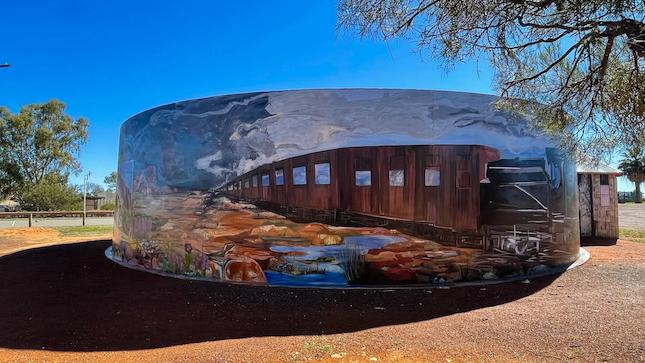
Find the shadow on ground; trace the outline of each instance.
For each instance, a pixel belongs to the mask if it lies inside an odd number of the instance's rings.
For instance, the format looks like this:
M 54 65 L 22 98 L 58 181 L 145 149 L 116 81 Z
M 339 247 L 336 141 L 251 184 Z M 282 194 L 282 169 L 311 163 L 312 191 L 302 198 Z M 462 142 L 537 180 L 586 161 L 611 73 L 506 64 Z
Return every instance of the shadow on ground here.
M 556 277 L 534 279 L 530 284 L 514 283 L 445 289 L 375 290 L 341 290 L 297 289 L 242 286 L 176 279 L 127 269 L 108 260 L 103 256 L 108 240 L 27 250 L 0 258 L 0 348 L 41 349 L 65 351 L 92 351 L 144 349 L 196 342 L 262 336 L 315 335 L 355 331 L 368 328 L 426 320 L 508 302 L 527 296 L 549 285 Z
M 617 244 L 618 239 L 616 238 L 610 238 L 590 237 L 582 237 L 581 240 L 581 245 L 582 247 L 593 246 L 612 246 Z

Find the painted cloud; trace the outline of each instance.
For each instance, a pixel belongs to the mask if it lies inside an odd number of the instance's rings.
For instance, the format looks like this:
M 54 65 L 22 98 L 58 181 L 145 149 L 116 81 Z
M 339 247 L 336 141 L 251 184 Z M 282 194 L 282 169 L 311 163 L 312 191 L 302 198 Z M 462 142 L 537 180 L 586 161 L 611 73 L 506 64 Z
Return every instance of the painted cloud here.
M 526 121 L 494 109 L 495 96 L 441 91 L 363 89 L 343 90 L 311 90 L 241 94 L 186 101 L 159 107 L 134 116 L 125 123 L 121 132 L 121 161 L 127 163 L 133 160 L 133 174 L 151 166 L 155 168 L 158 184 L 181 189 L 203 189 L 207 186 L 216 188 L 236 176 L 265 163 L 316 151 L 352 146 L 423 144 L 484 144 L 499 149 L 504 157 L 527 157 L 543 155 L 545 138 L 535 135 L 528 129 Z M 527 137 L 534 138 L 534 142 L 527 142 Z

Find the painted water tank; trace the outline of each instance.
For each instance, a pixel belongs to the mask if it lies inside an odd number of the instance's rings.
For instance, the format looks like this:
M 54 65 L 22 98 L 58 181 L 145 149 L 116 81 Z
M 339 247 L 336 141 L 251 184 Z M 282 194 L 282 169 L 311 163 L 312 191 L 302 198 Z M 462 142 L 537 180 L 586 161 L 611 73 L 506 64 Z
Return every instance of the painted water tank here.
M 174 103 L 145 111 L 128 119 L 121 128 L 119 153 L 117 207 L 111 257 L 126 266 L 179 276 L 236 283 L 299 286 L 433 285 L 527 276 L 560 270 L 579 257 L 579 231 L 575 167 L 552 139 L 533 130 L 525 118 L 496 109 L 496 96 L 442 91 L 378 89 L 338 89 L 261 92 L 211 97 Z

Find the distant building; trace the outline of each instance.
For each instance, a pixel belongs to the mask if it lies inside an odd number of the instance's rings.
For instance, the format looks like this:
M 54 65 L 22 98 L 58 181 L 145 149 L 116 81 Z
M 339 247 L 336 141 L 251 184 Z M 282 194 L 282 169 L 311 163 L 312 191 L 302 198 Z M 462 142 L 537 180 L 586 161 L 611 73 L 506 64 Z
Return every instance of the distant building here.
M 0 200 L 0 212 L 10 212 L 15 211 L 20 208 L 19 207 L 19 203 L 15 201 L 8 199 L 6 200 Z
M 583 164 L 578 164 L 577 168 L 578 180 L 578 193 L 580 213 L 580 226 L 581 238 L 602 238 L 617 239 L 619 235 L 617 179 L 622 173 L 618 170 L 606 165 L 600 164 L 596 166 L 591 166 Z
M 87 196 L 86 199 L 86 210 L 100 210 L 103 205 L 104 205 L 105 201 L 105 197 L 99 196 Z

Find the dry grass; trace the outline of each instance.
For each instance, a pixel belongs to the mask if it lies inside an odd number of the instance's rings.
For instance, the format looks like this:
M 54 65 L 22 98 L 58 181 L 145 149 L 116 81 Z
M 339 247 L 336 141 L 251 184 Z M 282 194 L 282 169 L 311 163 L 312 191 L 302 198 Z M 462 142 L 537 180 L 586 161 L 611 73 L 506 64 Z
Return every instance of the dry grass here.
M 113 227 L 110 225 L 100 225 L 98 226 L 76 226 L 54 227 L 55 231 L 56 229 L 62 237 L 81 237 L 85 236 L 90 237 L 109 235 L 112 231 Z
M 634 242 L 645 243 L 645 230 L 627 229 L 621 228 L 619 231 L 620 238 L 623 239 L 629 240 Z

